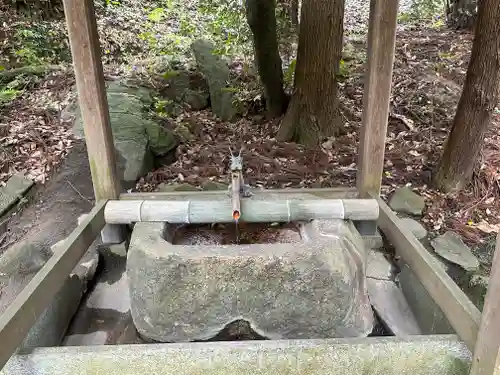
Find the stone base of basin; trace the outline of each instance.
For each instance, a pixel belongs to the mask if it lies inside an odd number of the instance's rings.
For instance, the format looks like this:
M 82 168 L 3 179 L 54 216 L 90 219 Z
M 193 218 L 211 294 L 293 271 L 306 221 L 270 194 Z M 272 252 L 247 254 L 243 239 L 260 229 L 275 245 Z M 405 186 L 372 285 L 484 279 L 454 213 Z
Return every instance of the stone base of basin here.
M 172 227 L 165 223 L 143 222 L 135 224 L 127 257 L 127 273 L 133 322 L 141 336 L 161 342 L 181 342 L 210 339 L 235 320 L 247 320 L 257 334 L 270 339 L 284 339 L 352 337 L 366 337 L 373 329 L 373 315 L 367 294 L 365 280 L 365 250 L 362 238 L 351 223 L 342 220 L 314 221 L 298 225 L 301 242 L 240 245 L 174 245 L 165 239 L 173 238 Z

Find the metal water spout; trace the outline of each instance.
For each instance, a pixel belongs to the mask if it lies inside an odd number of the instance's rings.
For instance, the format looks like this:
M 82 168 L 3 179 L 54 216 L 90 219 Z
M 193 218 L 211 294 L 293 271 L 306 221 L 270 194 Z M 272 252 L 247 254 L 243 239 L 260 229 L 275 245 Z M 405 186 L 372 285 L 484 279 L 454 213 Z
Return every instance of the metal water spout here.
M 232 217 L 236 224 L 238 224 L 238 222 L 241 217 L 241 203 L 240 199 L 243 197 L 250 197 L 251 194 L 249 186 L 244 184 L 243 175 L 243 162 L 241 154 L 242 150 L 240 149 L 236 155 L 230 148 L 231 156 L 230 170 L 231 176 L 231 181 L 230 192 L 232 207 Z

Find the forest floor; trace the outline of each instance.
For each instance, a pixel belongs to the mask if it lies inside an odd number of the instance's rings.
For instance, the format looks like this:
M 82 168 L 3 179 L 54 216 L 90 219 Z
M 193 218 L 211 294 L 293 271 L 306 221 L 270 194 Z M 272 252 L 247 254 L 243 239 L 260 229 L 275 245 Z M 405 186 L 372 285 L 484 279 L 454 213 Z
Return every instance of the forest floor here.
M 471 184 L 462 192 L 455 194 L 441 194 L 432 188 L 430 181 L 451 125 L 466 73 L 472 42 L 472 34 L 446 29 L 437 20 L 419 25 L 406 23 L 398 30 L 389 126 L 387 138 L 382 194 L 386 197 L 397 187 L 408 185 L 425 198 L 427 207 L 421 220 L 429 231 L 436 233 L 453 230 L 461 234 L 468 245 L 475 246 L 489 239 L 500 227 L 500 186 L 499 182 L 500 154 L 500 114 L 496 113 L 487 135 L 481 158 Z M 274 139 L 280 120 L 266 121 L 261 114 L 248 114 L 233 124 L 216 120 L 210 111 L 186 112 L 180 116 L 202 125 L 196 138 L 180 146 L 177 151 L 177 161 L 150 173 L 138 182 L 137 190 L 151 191 L 161 182 L 187 182 L 197 185 L 207 180 L 228 181 L 227 165 L 228 145 L 244 142 L 245 179 L 252 185 L 271 188 L 355 186 L 357 151 L 362 112 L 363 75 L 366 58 L 366 33 L 368 2 L 346 1 L 345 44 L 340 81 L 340 92 L 346 131 L 342 136 L 325 140 L 320 147 L 307 148 L 291 143 L 278 142 Z M 49 75 L 25 78 L 21 89 L 12 89 L 8 100 L 0 95 L 0 181 L 5 181 L 16 171 L 25 172 L 39 184 L 45 184 L 67 155 L 74 143 L 70 124 L 60 122 L 60 113 L 70 101 L 74 79 L 68 56 L 50 60 L 61 67 Z M 98 10 L 98 21 L 104 53 L 105 72 L 109 76 L 127 76 L 140 62 L 157 57 L 160 43 L 164 43 L 183 59 L 193 37 L 207 34 L 225 48 L 228 55 L 239 56 L 235 61 L 245 61 L 249 56 L 246 24 L 242 25 L 242 14 L 232 12 L 232 2 L 213 10 L 188 9 L 180 15 L 173 0 L 168 2 L 169 16 L 160 23 L 154 19 L 154 12 L 127 7 L 125 0 L 120 7 Z M 64 21 L 23 25 L 30 35 L 51 25 L 51 39 L 61 51 L 60 56 L 68 52 L 64 44 Z M 227 31 L 225 39 L 213 31 L 225 22 Z M 14 30 L 21 22 L 14 18 L 3 31 Z M 18 48 L 16 56 L 31 56 L 32 51 Z M 169 32 L 160 28 L 167 24 Z M 198 17 L 211 20 L 204 23 Z M 194 24 L 202 26 L 193 31 Z M 15 37 L 9 45 L 17 43 Z M 403 10 L 409 5 L 403 2 Z

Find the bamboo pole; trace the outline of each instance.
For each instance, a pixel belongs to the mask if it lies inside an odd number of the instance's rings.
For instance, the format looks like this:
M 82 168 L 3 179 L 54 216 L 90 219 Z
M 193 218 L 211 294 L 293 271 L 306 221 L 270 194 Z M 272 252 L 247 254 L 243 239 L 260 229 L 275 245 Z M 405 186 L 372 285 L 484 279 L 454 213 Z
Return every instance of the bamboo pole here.
M 377 220 L 379 209 L 377 201 L 373 199 L 328 199 L 306 200 L 288 200 L 284 199 L 272 200 L 261 200 L 241 199 L 241 220 L 248 222 L 280 222 L 303 221 L 316 219 Z M 108 201 L 105 210 L 105 219 L 108 224 L 126 224 L 144 221 L 178 223 L 228 223 L 234 221 L 231 199 L 224 200 L 197 200 L 175 201 L 137 200 L 136 201 L 116 200 Z
M 241 216 L 241 209 L 240 192 L 242 187 L 241 184 L 241 172 L 232 172 L 232 189 L 231 193 L 232 213 L 233 220 L 238 221 Z

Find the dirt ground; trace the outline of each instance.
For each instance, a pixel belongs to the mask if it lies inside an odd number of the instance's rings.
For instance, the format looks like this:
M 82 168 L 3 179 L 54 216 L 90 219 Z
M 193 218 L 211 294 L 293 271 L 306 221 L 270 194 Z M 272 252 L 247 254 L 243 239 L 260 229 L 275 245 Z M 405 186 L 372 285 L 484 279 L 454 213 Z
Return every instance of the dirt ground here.
M 51 179 L 44 185 L 38 185 L 32 193 L 28 204 L 9 218 L 7 222 L 7 235 L 0 248 L 1 253 L 12 244 L 24 239 L 38 246 L 42 249 L 47 248 L 68 236 L 77 225 L 77 218 L 81 215 L 90 211 L 94 203 L 94 197 L 92 184 L 86 149 L 83 142 L 76 142 L 61 166 L 55 171 Z

